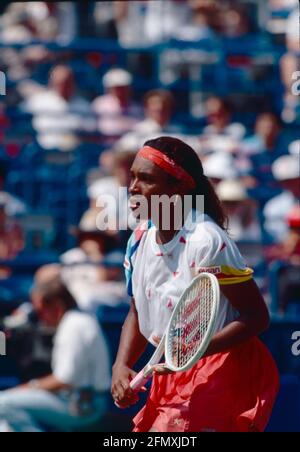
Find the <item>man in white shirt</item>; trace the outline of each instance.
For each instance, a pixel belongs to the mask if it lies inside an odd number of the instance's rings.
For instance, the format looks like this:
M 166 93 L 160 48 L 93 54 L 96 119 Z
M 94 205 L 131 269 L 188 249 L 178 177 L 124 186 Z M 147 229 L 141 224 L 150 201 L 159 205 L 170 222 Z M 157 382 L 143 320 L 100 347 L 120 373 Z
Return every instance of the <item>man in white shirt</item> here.
M 33 126 L 37 132 L 37 139 L 40 145 L 45 149 L 51 149 L 56 148 L 66 151 L 74 149 L 80 142 L 77 132 L 94 132 L 96 123 L 89 105 L 88 101 L 76 94 L 76 90 L 74 74 L 71 68 L 66 65 L 58 65 L 51 70 L 48 87 L 40 89 L 32 95 L 28 97 L 22 107 L 25 111 L 30 113 L 34 116 L 33 121 Z
M 272 171 L 275 178 L 280 184 L 283 190 L 283 192 L 266 203 L 263 212 L 265 220 L 264 226 L 266 231 L 275 243 L 281 243 L 287 235 L 288 231 L 288 225 L 286 222 L 286 218 L 290 210 L 299 202 L 300 192 L 300 182 L 299 155 L 295 154 L 285 155 L 277 159 L 272 166 Z
M 103 135 L 117 138 L 130 131 L 137 123 L 141 118 L 142 114 L 141 109 L 132 99 L 132 75 L 127 71 L 120 68 L 112 68 L 103 77 L 102 82 L 105 92 L 104 94 L 94 99 L 91 106 L 93 111 L 98 117 L 97 124 L 97 128 Z
M 104 338 L 97 322 L 93 317 L 78 310 L 75 301 L 62 282 L 57 278 L 48 283 L 37 286 L 33 289 L 32 298 L 34 308 L 42 322 L 49 327 L 56 328 L 52 358 L 52 373 L 46 377 L 35 380 L 11 390 L 6 391 L 0 394 L 0 431 L 35 432 L 50 429 L 65 431 L 79 430 L 100 421 L 106 410 L 106 397 L 110 382 L 110 367 L 108 353 Z

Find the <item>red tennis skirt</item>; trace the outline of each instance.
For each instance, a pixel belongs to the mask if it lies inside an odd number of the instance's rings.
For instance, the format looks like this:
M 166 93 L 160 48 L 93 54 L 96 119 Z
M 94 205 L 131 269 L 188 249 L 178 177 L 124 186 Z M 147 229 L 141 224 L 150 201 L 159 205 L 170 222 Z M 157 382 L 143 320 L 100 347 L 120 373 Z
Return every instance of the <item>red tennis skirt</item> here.
M 279 378 L 277 368 L 269 352 L 259 339 L 253 338 L 248 341 L 230 350 L 230 352 L 216 354 L 202 359 L 189 371 L 165 375 L 154 375 L 148 400 L 143 408 L 134 419 L 134 432 L 145 432 L 151 429 L 161 432 L 239 432 L 264 431 L 269 420 L 279 387 Z

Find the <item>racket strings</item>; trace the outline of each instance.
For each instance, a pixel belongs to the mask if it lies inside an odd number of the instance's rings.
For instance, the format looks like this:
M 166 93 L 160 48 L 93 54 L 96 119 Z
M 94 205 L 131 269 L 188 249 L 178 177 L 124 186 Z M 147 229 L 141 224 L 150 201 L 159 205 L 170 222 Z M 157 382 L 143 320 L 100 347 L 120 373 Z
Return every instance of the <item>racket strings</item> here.
M 192 287 L 183 302 L 171 326 L 171 354 L 173 365 L 179 368 L 184 366 L 196 354 L 202 343 L 208 328 L 212 314 L 213 298 L 213 293 L 210 280 L 206 278 L 200 281 Z

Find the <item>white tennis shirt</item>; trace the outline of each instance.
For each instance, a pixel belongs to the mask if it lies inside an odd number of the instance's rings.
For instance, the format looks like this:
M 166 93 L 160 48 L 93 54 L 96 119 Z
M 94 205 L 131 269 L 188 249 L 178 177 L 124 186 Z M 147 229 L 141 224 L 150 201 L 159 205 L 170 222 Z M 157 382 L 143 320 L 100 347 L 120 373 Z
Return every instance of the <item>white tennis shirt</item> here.
M 52 370 L 54 375 L 58 380 L 75 388 L 92 388 L 98 391 L 105 391 L 109 389 L 110 385 L 110 364 L 108 348 L 104 336 L 96 319 L 91 315 L 76 310 L 69 311 L 64 315 L 56 333 L 54 340 L 54 345 L 52 355 Z
M 247 281 L 252 278 L 253 271 L 247 267 L 236 245 L 222 229 L 207 215 L 196 214 L 196 221 L 191 225 L 191 212 L 183 227 L 169 243 L 160 246 L 156 240 L 156 227 L 150 222 L 138 227 L 129 240 L 124 264 L 126 273 L 128 292 L 130 296 L 134 297 L 138 316 L 140 331 L 150 343 L 157 346 L 157 337 L 162 337 L 174 308 L 184 290 L 196 275 L 202 272 L 210 272 L 215 274 L 221 284 L 234 284 Z M 222 294 L 217 324 L 217 332 L 238 317 L 238 313 Z

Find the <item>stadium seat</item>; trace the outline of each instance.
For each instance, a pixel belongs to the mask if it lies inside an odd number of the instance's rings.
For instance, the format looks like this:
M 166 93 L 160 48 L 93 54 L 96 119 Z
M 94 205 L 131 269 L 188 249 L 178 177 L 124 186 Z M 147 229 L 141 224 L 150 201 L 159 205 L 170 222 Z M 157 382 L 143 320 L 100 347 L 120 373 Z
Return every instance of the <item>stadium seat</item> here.
M 300 330 L 300 325 L 299 320 L 282 318 L 273 315 L 271 319 L 272 319 L 269 329 L 262 334 L 261 338 L 272 354 L 275 360 L 281 374 L 289 374 L 300 375 L 300 361 L 299 356 L 294 356 L 292 352 L 293 341 L 292 338 L 293 333 Z
M 300 273 L 300 268 L 289 265 L 285 262 L 277 261 L 273 262 L 269 269 L 269 280 L 271 299 L 271 312 L 277 315 L 280 307 L 279 292 L 280 294 L 280 287 L 288 281 L 289 281 L 289 271 L 292 271 L 296 273 Z M 287 300 L 288 302 L 285 308 L 285 318 L 298 319 L 300 322 L 300 297 L 294 295 Z
M 55 227 L 53 218 L 49 215 L 39 214 L 35 213 L 24 215 L 20 221 L 22 229 L 25 235 L 26 250 L 29 252 L 35 251 L 39 249 L 42 250 L 46 250 L 51 249 L 54 241 L 55 235 Z
M 300 381 L 298 377 L 294 375 L 281 375 L 281 384 L 279 393 L 273 412 L 271 419 L 266 430 L 268 432 L 300 432 Z
M 1 391 L 12 388 L 19 384 L 20 384 L 19 371 L 19 370 L 15 362 L 7 356 L 0 358 L 0 391 Z

